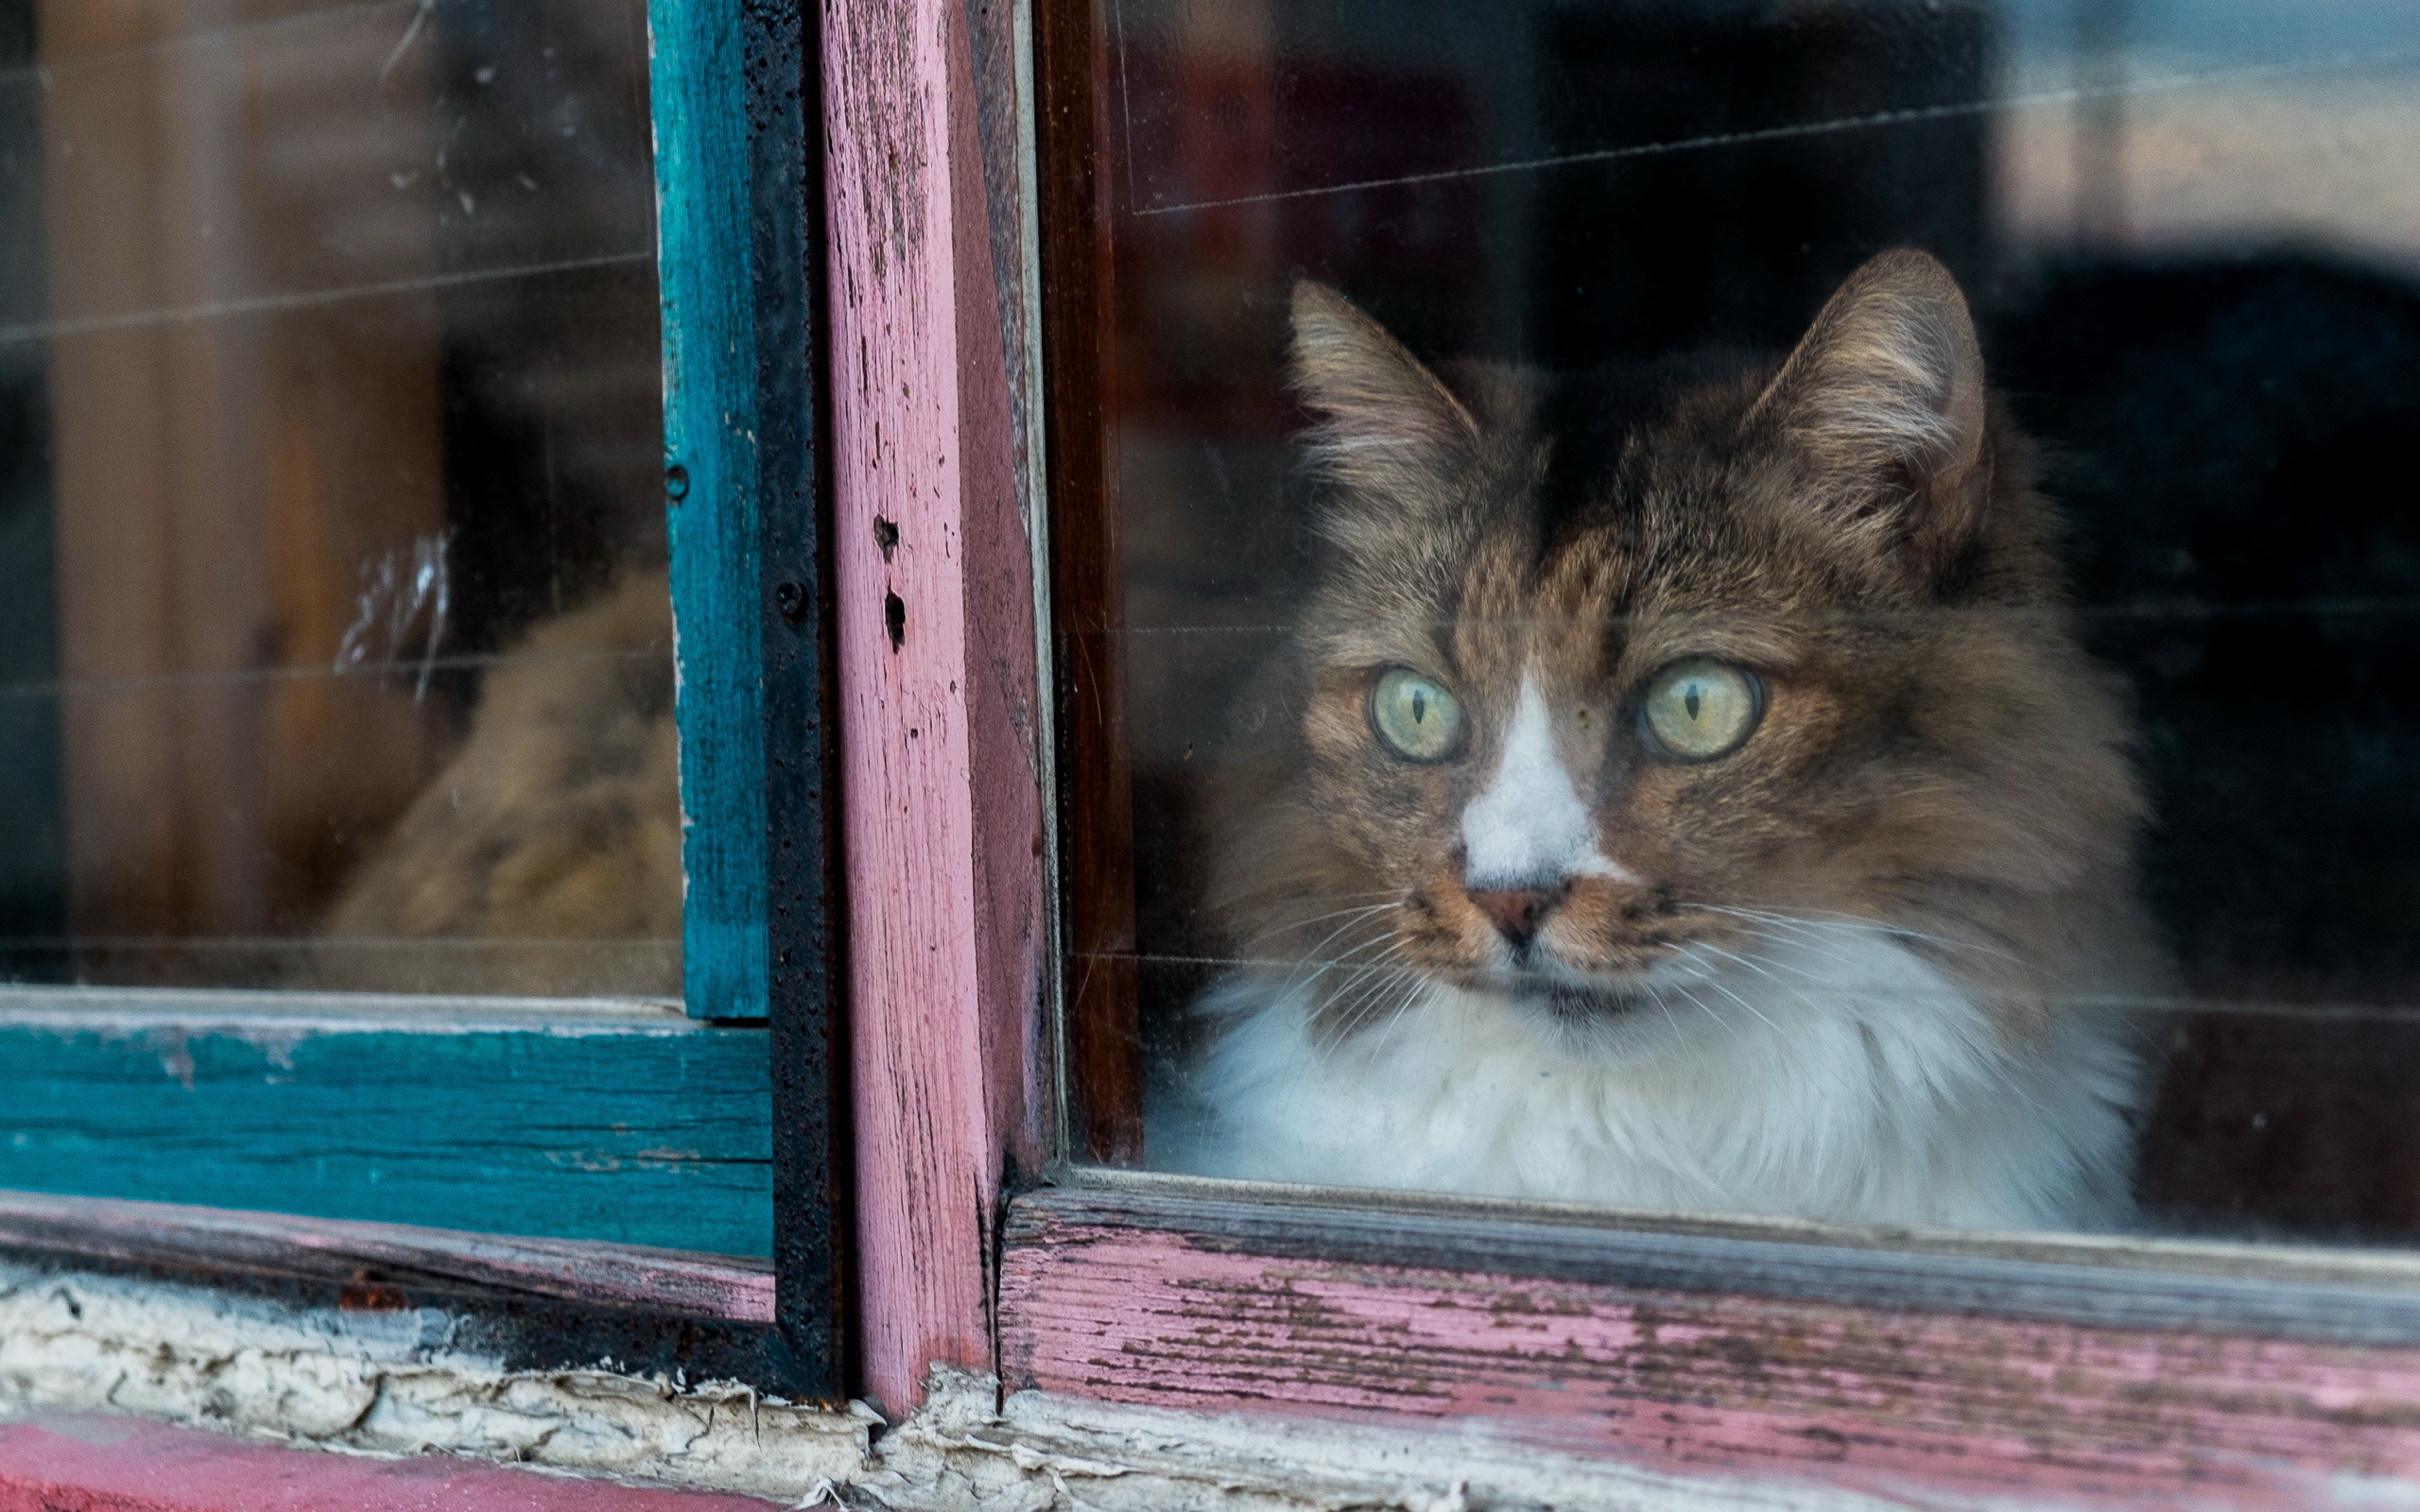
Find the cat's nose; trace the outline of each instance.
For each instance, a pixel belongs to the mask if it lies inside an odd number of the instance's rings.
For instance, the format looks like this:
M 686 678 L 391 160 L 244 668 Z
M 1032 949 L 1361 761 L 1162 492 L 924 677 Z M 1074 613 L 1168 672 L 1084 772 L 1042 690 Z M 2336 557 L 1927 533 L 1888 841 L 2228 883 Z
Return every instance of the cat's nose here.
M 1545 917 L 1561 896 L 1560 891 L 1530 887 L 1475 890 L 1467 892 L 1470 901 L 1491 919 L 1499 933 L 1515 948 L 1527 946 L 1536 935 Z

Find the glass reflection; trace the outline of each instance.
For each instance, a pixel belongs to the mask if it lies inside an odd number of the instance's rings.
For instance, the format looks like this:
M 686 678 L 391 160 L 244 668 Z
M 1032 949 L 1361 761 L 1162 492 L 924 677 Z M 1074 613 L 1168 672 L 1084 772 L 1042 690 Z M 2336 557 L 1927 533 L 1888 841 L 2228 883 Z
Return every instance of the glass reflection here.
M 0 627 L 0 755 L 12 778 L 0 816 L 0 954 L 21 981 L 506 991 L 678 991 L 678 885 L 633 862 L 645 900 L 573 910 L 557 885 L 602 850 L 628 857 L 608 818 L 653 835 L 663 800 L 608 800 L 601 788 L 648 764 L 651 736 L 615 733 L 668 704 L 671 675 L 661 547 L 659 368 L 644 6 L 482 3 L 134 5 L 19 1 L 0 7 L 0 189 L 13 213 L 0 284 L 6 609 Z M 589 850 L 544 861 L 517 836 L 550 827 Z M 447 806 L 488 816 L 431 839 L 432 782 Z M 584 832 L 562 823 L 565 786 L 591 794 Z M 528 709 L 552 708 L 560 750 Z M 556 906 L 507 905 L 513 885 Z
M 2420 199 L 2403 168 L 2420 144 L 2420 21 L 2389 4 L 1542 4 L 1467 9 L 1319 0 L 1128 4 L 1114 18 L 1101 87 L 1112 189 L 1112 445 L 1124 616 L 1111 642 L 1132 780 L 1134 1035 L 1150 1086 L 1140 1162 L 1255 1176 L 1911 1222 L 2403 1240 L 2420 1221 L 2420 1156 L 2405 1087 L 2415 971 L 2411 611 L 2420 554 L 2392 442 L 2420 420 Z M 1450 698 L 1466 730 L 1409 734 L 1407 675 Z M 1072 1046 L 1080 1099 L 1115 1086 L 1082 1033 Z M 1658 680 L 1695 668 L 1698 713 Z

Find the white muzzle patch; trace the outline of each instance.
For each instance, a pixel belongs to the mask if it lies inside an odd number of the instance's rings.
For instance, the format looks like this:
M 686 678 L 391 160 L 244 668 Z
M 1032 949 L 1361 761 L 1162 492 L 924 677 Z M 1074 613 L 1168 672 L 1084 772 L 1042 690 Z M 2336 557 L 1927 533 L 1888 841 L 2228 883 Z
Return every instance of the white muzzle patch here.
M 1604 854 L 1598 845 L 1591 812 L 1556 751 L 1552 721 L 1533 672 L 1524 676 L 1513 716 L 1505 735 L 1498 766 L 1482 791 L 1464 808 L 1461 826 L 1466 855 L 1464 884 L 1471 890 L 1554 885 L 1573 876 L 1603 876 L 1634 882 L 1634 876 Z

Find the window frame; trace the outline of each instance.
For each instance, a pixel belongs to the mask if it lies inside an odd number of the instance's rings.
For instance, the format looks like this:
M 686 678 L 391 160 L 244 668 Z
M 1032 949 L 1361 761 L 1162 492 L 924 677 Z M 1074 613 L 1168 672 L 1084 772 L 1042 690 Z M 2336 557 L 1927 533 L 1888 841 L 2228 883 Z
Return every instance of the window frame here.
M 86 1195 L 0 1191 L 0 1256 L 42 1265 L 191 1280 L 332 1309 L 436 1307 L 453 1314 L 516 1369 L 594 1366 L 746 1382 L 800 1401 L 840 1403 L 849 1394 L 845 1052 L 836 990 L 841 950 L 832 768 L 829 550 L 819 520 L 821 138 L 815 49 L 797 8 L 648 2 L 666 398 L 666 469 L 686 469 L 688 487 L 668 488 L 684 797 L 684 1021 L 623 1004 L 109 989 L 25 989 L 33 1021 L 0 998 L 0 1035 L 25 1040 L 23 1073 L 38 1077 L 117 1075 L 97 1057 L 172 1060 L 214 1040 L 274 1060 L 305 1038 L 335 1046 L 366 1077 L 417 1095 L 421 1110 L 401 1119 L 414 1155 L 497 1143 L 514 1152 L 520 1188 L 472 1179 L 441 1200 L 443 1228 L 132 1200 L 95 1167 Z M 513 1223 L 576 1187 L 679 1215 L 695 1151 L 642 1149 L 648 1132 L 710 1107 L 699 1091 L 737 1091 L 755 1107 L 728 1135 L 766 1148 L 769 1261 L 605 1242 L 514 1236 Z M 282 1125 L 241 1149 L 202 1133 L 163 1149 L 144 1089 L 125 1078 L 70 1134 L 115 1145 L 155 1178 L 211 1193 L 224 1156 L 286 1168 L 304 1206 L 376 1209 L 364 1178 L 309 1176 L 327 1129 Z M 632 1087 L 620 1074 L 581 1068 L 619 1036 L 658 1052 L 627 1064 L 672 1067 L 667 1085 Z M 587 1122 L 518 1102 L 549 1076 Z M 596 1149 L 555 1149 L 586 1129 Z
M 994 1371 L 1008 1393 L 1334 1424 L 1408 1424 L 1519 1448 L 1918 1500 L 2034 1496 L 2088 1505 L 2181 1494 L 2257 1506 L 2420 1483 L 2420 1433 L 2400 1404 L 2420 1396 L 2420 1263 L 2402 1256 L 2134 1239 L 1885 1233 L 1785 1221 L 1722 1221 L 1191 1180 L 1070 1164 L 1065 1151 L 1102 1148 L 1100 1129 L 1068 1129 L 1057 1024 L 1070 1017 L 1069 1057 L 1086 1056 L 1087 987 L 1056 981 L 1056 946 L 1077 958 L 1104 943 L 1057 935 L 1057 868 L 1080 868 L 1091 846 L 1057 765 L 1068 746 L 1115 726 L 1100 666 L 1032 629 L 1098 627 L 1107 588 L 1050 601 L 1048 531 L 1070 517 L 1099 554 L 1101 452 L 1080 343 L 1102 339 L 1103 273 L 1067 281 L 1050 236 L 1098 232 L 1083 49 L 1101 35 L 1099 0 L 960 8 L 854 0 L 824 12 L 835 545 L 852 927 L 864 1383 L 888 1409 L 918 1401 L 932 1365 Z M 940 541 L 944 552 L 886 564 L 876 517 L 903 541 Z M 904 644 L 884 638 L 888 596 L 908 626 Z M 977 697 L 976 673 L 1025 704 Z M 945 719 L 948 742 L 910 747 Z

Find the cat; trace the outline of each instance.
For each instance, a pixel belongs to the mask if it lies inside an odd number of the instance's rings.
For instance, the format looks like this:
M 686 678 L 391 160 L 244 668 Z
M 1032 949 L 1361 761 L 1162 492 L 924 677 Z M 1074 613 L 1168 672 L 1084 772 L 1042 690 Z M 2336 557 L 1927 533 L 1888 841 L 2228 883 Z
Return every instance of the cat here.
M 1253 696 L 1288 714 L 1230 754 L 1217 782 L 1210 907 L 1240 961 L 1197 1005 L 1211 1033 L 1184 1095 L 1153 1108 L 1154 1164 L 1200 1175 L 1863 1222 L 2012 1229 L 2124 1226 L 2145 1065 L 2119 1002 L 2166 982 L 2133 882 L 2132 846 L 2147 816 L 2118 684 L 2079 648 L 2066 602 L 2056 513 L 2032 489 L 2033 451 L 1988 389 L 1971 316 L 1953 276 L 1929 254 L 1899 249 L 1855 271 L 1782 361 L 1705 353 L 1557 382 L 1511 369 L 1452 369 L 1450 387 L 1337 292 L 1305 281 L 1293 293 L 1292 387 L 1316 423 L 1305 450 L 1322 493 L 1315 575 L 1290 642 Z
M 668 576 L 661 569 L 632 571 L 593 602 L 533 627 L 488 670 L 464 744 L 350 878 L 322 922 L 303 985 L 331 988 L 552 996 L 579 993 L 672 998 L 681 992 L 682 837 Z

